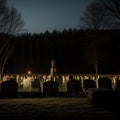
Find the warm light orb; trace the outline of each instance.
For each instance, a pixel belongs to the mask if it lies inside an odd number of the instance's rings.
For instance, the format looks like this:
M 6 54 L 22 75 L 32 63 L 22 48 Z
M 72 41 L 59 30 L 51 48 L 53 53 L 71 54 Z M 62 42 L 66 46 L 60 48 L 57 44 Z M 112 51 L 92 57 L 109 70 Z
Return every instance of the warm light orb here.
M 31 71 L 30 70 L 26 73 L 31 74 Z

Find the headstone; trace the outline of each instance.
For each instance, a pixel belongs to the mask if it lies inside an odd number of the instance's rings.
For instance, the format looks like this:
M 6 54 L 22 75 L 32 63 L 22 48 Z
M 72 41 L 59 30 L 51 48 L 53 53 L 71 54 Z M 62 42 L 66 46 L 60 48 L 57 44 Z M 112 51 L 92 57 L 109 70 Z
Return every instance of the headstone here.
M 39 92 L 40 90 L 40 80 L 38 79 L 34 79 L 34 81 L 32 83 L 32 88 L 38 89 Z
M 32 80 L 31 82 L 31 77 L 25 77 L 23 80 L 23 90 L 27 91 L 26 90 L 28 91 L 31 90 L 31 84 Z
M 5 97 L 11 98 L 16 97 L 17 97 L 18 93 L 18 84 L 15 80 L 11 79 L 10 80 L 2 82 L 1 85 L 1 94 Z
M 80 93 L 81 89 L 81 82 L 78 80 L 69 80 L 67 83 L 67 91 L 68 95 L 78 95 Z
M 58 94 L 58 84 L 56 82 L 52 81 L 48 81 L 44 83 L 43 86 L 43 94 L 46 96 L 57 96 Z
M 116 90 L 120 92 L 120 80 L 118 80 L 116 81 L 115 90 Z
M 95 81 L 88 79 L 87 79 L 83 81 L 83 87 L 85 91 L 90 88 L 96 88 L 96 84 Z
M 88 89 L 87 92 L 87 96 L 88 104 L 91 104 L 89 105 L 105 108 L 110 108 L 115 109 L 116 105 L 120 105 L 118 101 L 120 100 L 118 95 L 114 90 L 105 88 L 90 88 L 92 89 Z
M 98 80 L 98 84 L 99 88 L 105 88 L 112 89 L 112 82 L 109 78 L 105 77 L 100 78 Z

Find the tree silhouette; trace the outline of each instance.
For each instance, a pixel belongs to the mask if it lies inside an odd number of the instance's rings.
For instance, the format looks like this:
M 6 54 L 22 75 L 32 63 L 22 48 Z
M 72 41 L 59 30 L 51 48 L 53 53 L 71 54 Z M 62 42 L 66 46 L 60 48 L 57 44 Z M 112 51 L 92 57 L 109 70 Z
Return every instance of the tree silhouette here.
M 108 10 L 110 15 L 115 17 L 119 19 L 120 21 L 120 1 L 118 0 L 98 0 L 102 2 L 100 3 L 103 3 L 103 6 Z
M 13 45 L 11 43 L 11 39 L 9 39 L 9 36 L 5 34 L 1 34 L 0 37 L 0 80 L 2 77 L 5 65 L 12 52 L 13 48 Z
M 7 6 L 7 0 L 0 0 L 0 33 L 1 33 L 16 34 L 21 32 L 22 30 L 23 32 L 24 23 L 22 19 L 21 15 L 17 10 L 15 7 L 11 7 Z
M 83 14 L 80 18 L 80 19 L 82 23 L 83 24 L 79 26 L 83 29 L 87 29 L 89 31 L 87 32 L 86 33 L 87 37 L 88 36 L 84 43 L 85 43 L 85 47 L 83 47 L 83 50 L 84 58 L 86 58 L 88 63 L 89 63 L 89 64 L 94 66 L 96 76 L 96 80 L 97 80 L 98 72 L 98 66 L 101 62 L 105 56 L 106 55 L 101 53 L 103 53 L 102 49 L 103 49 L 102 47 L 104 43 L 102 40 L 102 36 L 100 31 L 106 29 L 110 29 L 115 27 L 116 23 L 114 21 L 112 16 L 108 15 L 108 11 L 106 11 L 105 7 L 100 3 L 102 2 L 96 1 L 93 2 L 89 5 L 88 5 Z M 98 83 L 97 85 L 98 88 Z M 99 82 L 95 82 L 97 83 Z
M 0 3 L 0 33 L 2 28 L 3 28 L 3 23 L 2 25 L 3 21 L 3 17 L 6 12 L 6 0 L 1 0 Z
M 100 31 L 86 31 L 86 35 L 87 37 L 84 41 L 84 46 L 82 50 L 83 51 L 83 55 L 82 56 L 84 60 L 85 58 L 89 66 L 90 65 L 91 67 L 91 64 L 94 68 L 96 76 L 98 75 L 98 68 L 99 64 L 103 61 L 103 59 L 105 56 L 104 45 L 106 41 L 103 41 L 102 38 L 102 32 L 100 35 Z
M 18 13 L 17 9 L 13 7 L 9 8 L 7 5 L 7 4 L 6 0 L 0 0 L 0 34 L 1 32 L 0 41 L 0 81 L 3 73 L 4 67 L 7 61 L 10 56 L 11 52 L 12 54 L 13 47 L 11 40 L 11 35 L 20 33 L 23 29 L 24 23 L 21 17 L 21 15 L 22 14 Z
M 2 33 L 13 34 L 17 34 L 21 32 L 22 31 L 23 31 L 24 22 L 23 21 L 21 17 L 21 16 L 20 12 L 19 14 L 16 8 L 12 7 L 11 8 L 7 8 L 6 11 L 3 16 L 2 21 L 1 20 L 2 25 L 1 29 L 0 29 Z
M 113 16 L 109 15 L 109 11 L 107 10 L 106 9 L 101 2 L 97 1 L 94 1 L 90 4 L 89 4 L 83 13 L 84 14 L 80 16 L 80 23 L 81 21 L 80 27 L 83 29 L 95 30 L 93 31 L 98 30 L 109 29 L 117 27 L 116 26 L 116 24 L 113 18 Z

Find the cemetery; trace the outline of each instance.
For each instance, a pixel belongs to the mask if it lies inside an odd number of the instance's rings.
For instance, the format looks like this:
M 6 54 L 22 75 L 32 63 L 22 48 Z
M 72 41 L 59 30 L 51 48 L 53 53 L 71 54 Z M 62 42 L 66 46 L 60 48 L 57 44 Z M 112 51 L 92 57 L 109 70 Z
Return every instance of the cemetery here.
M 108 104 L 118 103 L 120 98 L 120 82 L 119 75 L 109 74 L 100 74 L 96 76 L 95 74 L 57 74 L 57 70 L 55 60 L 53 59 L 49 62 L 51 63 L 50 72 L 49 74 L 32 74 L 29 70 L 27 74 L 5 74 L 3 77 L 3 79 L 0 85 L 1 89 L 0 90 L 0 98 L 20 98 L 47 97 L 73 97 L 88 98 L 88 103 L 93 105 Z M 102 100 L 103 98 L 103 102 Z
M 26 74 L 8 74 L 4 75 L 3 80 L 0 85 L 0 100 L 5 100 L 5 102 L 8 98 L 8 101 L 12 100 L 16 100 L 15 104 L 18 101 L 26 100 L 31 99 L 31 101 L 37 100 L 38 98 L 41 102 L 41 98 L 46 100 L 46 102 L 52 99 L 54 99 L 52 101 L 55 101 L 57 99 L 62 99 L 60 100 L 66 99 L 66 102 L 61 104 L 67 104 L 70 99 L 74 99 L 76 101 L 77 99 L 85 101 L 83 105 L 85 105 L 93 107 L 89 109 L 94 109 L 94 107 L 98 109 L 101 109 L 110 111 L 116 114 L 119 114 L 120 100 L 120 82 L 119 75 L 98 75 L 96 78 L 96 75 L 92 74 L 57 74 L 57 71 L 54 60 L 51 60 L 51 63 L 50 72 L 51 73 L 42 75 L 40 74 L 32 74 L 30 71 Z M 55 102 L 54 102 L 57 106 L 59 104 Z M 51 102 L 52 107 L 54 103 Z M 72 102 L 71 104 L 75 101 L 70 101 Z M 7 103 L 10 104 L 12 103 Z M 86 108 L 81 108 L 84 109 Z M 104 112 L 103 113 L 105 116 Z
M 22 119 L 36 119 L 41 117 L 44 119 L 57 119 L 59 120 L 63 118 L 70 119 L 70 120 L 74 119 L 79 120 L 80 118 L 83 119 L 101 120 L 103 118 L 107 120 L 111 120 L 115 119 L 120 118 L 119 114 L 119 110 L 120 105 L 119 100 L 120 102 L 120 85 L 119 87 L 120 80 L 115 78 L 116 82 L 115 83 L 111 79 L 107 77 L 102 77 L 98 78 L 98 84 L 99 88 L 96 87 L 96 81 L 89 76 L 83 77 L 87 79 L 80 80 L 82 79 L 78 79 L 79 77 L 75 75 L 71 76 L 72 75 L 66 75 L 66 79 L 62 79 L 60 82 L 55 76 L 52 78 L 46 79 L 45 75 L 40 75 L 40 79 L 38 76 L 34 75 L 26 75 L 25 80 L 30 80 L 30 82 L 26 81 L 23 82 L 23 84 L 20 84 L 21 79 L 18 82 L 19 78 L 17 74 L 15 80 L 15 74 L 13 77 L 8 80 L 2 82 L 1 84 L 0 101 L 1 110 L 0 111 L 1 114 L 0 119 L 4 118 L 9 119 L 7 118 Z M 25 78 L 21 76 L 20 78 L 21 78 Z M 15 114 L 12 113 L 13 110 Z M 28 113 L 32 113 L 30 114 L 28 116 Z M 98 118 L 99 114 L 101 116 Z M 82 78 L 81 76 L 80 74 L 80 78 Z M 26 115 L 24 114 L 27 113 Z
M 120 53 L 119 55 L 120 47 L 120 0 L 89 0 L 81 1 L 83 0 L 69 1 L 44 1 L 40 0 L 36 1 L 31 0 L 27 6 L 28 1 L 6 0 L 0 0 L 0 120 L 8 119 L 25 120 L 35 119 L 50 120 L 111 120 L 120 119 Z M 24 21 L 22 17 L 22 13 L 24 17 Z

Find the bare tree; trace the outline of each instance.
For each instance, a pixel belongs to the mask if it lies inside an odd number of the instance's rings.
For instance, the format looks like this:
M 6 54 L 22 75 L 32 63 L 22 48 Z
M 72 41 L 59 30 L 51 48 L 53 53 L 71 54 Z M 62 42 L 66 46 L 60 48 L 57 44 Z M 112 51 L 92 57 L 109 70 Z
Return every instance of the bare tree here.
M 117 17 L 119 20 L 120 18 L 120 0 L 99 0 L 102 4 L 103 2 L 103 6 L 108 10 L 111 15 Z
M 106 57 L 106 52 L 104 50 L 104 45 L 106 42 L 107 41 L 102 41 L 102 33 L 99 32 L 101 31 L 91 31 L 89 30 L 84 33 L 86 33 L 86 37 L 84 41 L 83 51 L 81 52 L 83 52 L 83 56 L 82 56 L 85 61 L 86 61 L 88 65 L 94 68 L 94 73 L 96 76 L 96 81 L 98 77 L 99 72 L 98 74 L 99 69 L 99 65 L 103 63 L 101 62 L 103 62 L 105 57 Z M 98 86 L 97 82 L 96 85 Z
M 8 8 L 2 19 L 2 23 L 3 27 L 2 26 L 1 32 L 9 34 L 17 34 L 21 32 L 22 31 L 23 31 L 24 22 L 23 21 L 21 17 L 21 14 L 17 12 L 17 9 L 13 7 L 9 8 Z
M 0 0 L 0 31 L 2 29 L 3 25 L 2 24 L 2 20 L 4 15 L 6 11 L 6 0 Z
M 89 32 L 85 35 L 90 39 L 87 39 L 86 43 L 85 41 L 85 46 L 83 51 L 84 57 L 85 59 L 86 57 L 87 61 L 89 64 L 94 66 L 96 77 L 96 82 L 97 80 L 98 72 L 98 66 L 102 60 L 104 56 L 102 56 L 104 55 L 100 53 L 102 52 L 101 45 L 101 39 L 100 30 L 109 29 L 111 29 L 115 27 L 116 23 L 114 21 L 113 17 L 109 15 L 107 10 L 105 8 L 101 3 L 102 2 L 96 1 L 95 1 L 93 2 L 89 5 L 88 5 L 83 14 L 80 18 L 81 22 L 80 20 L 81 24 L 80 26 L 83 30 L 84 29 L 91 31 L 92 32 Z M 96 84 L 98 88 L 98 83 L 97 81 L 96 83 Z
M 11 39 L 8 39 L 9 36 L 6 36 L 6 34 L 0 34 L 0 39 L 1 37 L 0 42 L 0 81 L 1 79 L 2 78 L 5 65 L 11 54 L 13 50 L 13 45 L 11 43 Z
M 6 3 L 6 0 L 0 0 L 0 34 L 1 32 L 0 39 L 0 80 L 2 79 L 1 76 L 2 77 L 5 65 L 9 58 L 12 52 L 13 48 L 12 44 L 11 43 L 11 35 L 17 34 L 21 32 L 22 30 L 23 32 L 24 23 L 21 17 L 21 15 L 22 14 L 18 13 L 17 9 L 13 7 L 9 8 Z M 6 38 L 5 36 L 6 33 Z
M 83 13 L 84 14 L 80 16 L 80 24 L 81 22 L 80 26 L 82 29 L 97 30 L 109 29 L 114 28 L 116 24 L 115 23 L 112 15 L 111 17 L 108 12 L 105 8 L 101 3 L 102 2 L 96 1 L 93 2 L 89 5 L 87 7 Z

